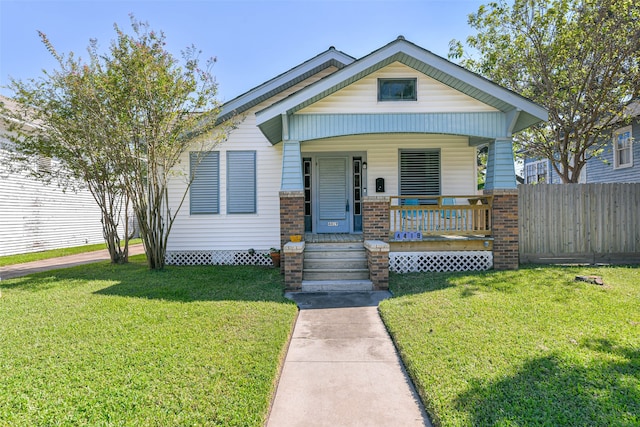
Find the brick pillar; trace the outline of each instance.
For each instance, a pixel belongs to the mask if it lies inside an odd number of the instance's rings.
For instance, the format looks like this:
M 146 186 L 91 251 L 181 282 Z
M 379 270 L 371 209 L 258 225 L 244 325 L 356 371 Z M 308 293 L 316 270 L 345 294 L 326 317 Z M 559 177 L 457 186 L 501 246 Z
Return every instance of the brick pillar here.
M 514 270 L 519 268 L 519 235 L 518 212 L 518 189 L 494 189 L 492 190 L 485 190 L 485 194 L 494 196 L 493 199 L 492 214 L 493 246 L 494 269 L 499 270 Z
M 287 260 L 284 267 L 285 283 L 286 290 L 300 290 L 301 288 L 303 272 L 303 262 L 305 242 L 288 242 L 283 247 L 283 254 L 286 260 Z
M 379 240 L 365 240 L 364 245 L 367 253 L 367 257 L 370 279 L 373 283 L 375 290 L 387 290 L 389 286 L 389 244 Z
M 285 244 L 290 241 L 290 235 L 300 235 L 304 236 L 304 191 L 280 191 L 279 195 L 280 199 L 280 234 L 281 248 L 284 248 Z M 283 252 L 281 258 L 281 273 L 285 273 L 285 266 L 287 262 L 287 254 Z
M 382 196 L 367 196 L 363 198 L 363 236 L 364 240 L 379 240 L 385 242 L 389 241 L 390 218 L 389 213 L 389 198 Z

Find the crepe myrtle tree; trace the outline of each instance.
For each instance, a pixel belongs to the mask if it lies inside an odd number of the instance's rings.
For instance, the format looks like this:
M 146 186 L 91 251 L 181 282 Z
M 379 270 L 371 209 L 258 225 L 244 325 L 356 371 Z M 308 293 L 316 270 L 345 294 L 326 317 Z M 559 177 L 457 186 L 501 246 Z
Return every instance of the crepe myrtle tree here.
M 115 154 L 126 172 L 122 177 L 126 192 L 131 198 L 145 247 L 149 268 L 163 269 L 168 238 L 176 216 L 183 204 L 194 176 L 181 161 L 187 151 L 198 152 L 198 160 L 225 139 L 235 122 L 216 123 L 220 109 L 216 99 L 217 85 L 210 71 L 215 59 L 207 61 L 204 68 L 200 67 L 199 51 L 191 47 L 182 52 L 183 63 L 165 50 L 165 37 L 163 33 L 151 31 L 148 25 L 132 19 L 133 35 L 126 34 L 116 26 L 117 38 L 110 46 L 110 56 L 106 64 L 108 88 L 122 133 L 118 139 Z M 183 175 L 187 184 L 181 194 L 174 193 L 170 200 L 169 181 L 178 174 Z
M 550 159 L 555 170 L 565 183 L 576 183 L 588 159 L 600 156 L 606 143 L 607 128 L 629 119 L 625 106 L 640 94 L 640 10 L 636 0 L 516 0 L 512 2 L 502 0 L 481 6 L 476 13 L 469 15 L 469 24 L 477 33 L 467 38 L 465 47 L 461 41 L 451 40 L 449 57 L 460 61 L 462 65 L 547 107 L 550 120 L 514 137 L 517 148 L 528 156 Z
M 148 266 L 152 269 L 164 269 L 167 243 L 173 223 L 187 195 L 200 159 L 221 142 L 235 125 L 235 119 L 218 124 L 219 105 L 216 100 L 217 85 L 210 71 L 215 59 L 210 59 L 201 69 L 198 49 L 191 47 L 182 52 L 182 61 L 165 51 L 165 33 L 150 30 L 149 25 L 138 21 L 131 15 L 132 34 L 127 34 L 115 24 L 116 37 L 105 54 L 99 54 L 96 40 L 91 41 L 88 49 L 89 61 L 85 63 L 70 54 L 66 60 L 56 53 L 46 36 L 41 36 L 46 46 L 58 59 L 63 71 L 55 73 L 72 81 L 79 75 L 83 76 L 82 102 L 71 104 L 67 96 L 58 96 L 72 90 L 66 79 L 46 93 L 40 93 L 39 85 L 26 85 L 12 80 L 12 87 L 24 95 L 16 100 L 36 110 L 46 107 L 29 101 L 36 97 L 59 106 L 61 127 L 67 126 L 74 139 L 69 138 L 47 123 L 42 128 L 43 140 L 49 141 L 52 149 L 44 150 L 45 146 L 36 145 L 30 152 L 49 154 L 61 159 L 73 169 L 77 162 L 76 158 L 86 151 L 93 152 L 100 162 L 87 162 L 83 168 L 92 173 L 81 176 L 88 182 L 95 179 L 96 165 L 104 165 L 101 175 L 107 176 L 119 193 L 131 202 L 147 257 Z M 186 185 L 181 189 L 173 188 L 170 200 L 169 180 L 182 178 Z M 193 165 L 180 164 L 190 150 L 198 154 Z M 50 74 L 38 83 L 45 86 L 51 85 Z M 72 154 L 57 147 L 73 147 Z M 74 104 L 73 116 L 65 113 Z

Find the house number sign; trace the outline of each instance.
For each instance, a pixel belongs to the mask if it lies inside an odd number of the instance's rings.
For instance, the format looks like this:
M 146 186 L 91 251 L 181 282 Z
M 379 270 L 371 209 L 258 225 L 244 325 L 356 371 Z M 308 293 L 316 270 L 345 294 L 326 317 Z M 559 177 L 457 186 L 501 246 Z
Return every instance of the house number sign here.
M 337 227 L 338 225 L 338 223 L 336 222 L 329 222 L 328 221 L 327 226 L 332 227 Z

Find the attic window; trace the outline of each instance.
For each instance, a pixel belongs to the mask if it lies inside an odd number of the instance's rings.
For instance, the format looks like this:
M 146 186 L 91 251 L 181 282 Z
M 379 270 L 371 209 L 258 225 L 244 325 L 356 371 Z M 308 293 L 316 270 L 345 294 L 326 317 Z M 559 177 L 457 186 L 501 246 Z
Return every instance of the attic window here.
M 413 78 L 407 79 L 378 79 L 378 101 L 417 101 L 417 96 L 416 89 L 417 83 L 417 79 Z

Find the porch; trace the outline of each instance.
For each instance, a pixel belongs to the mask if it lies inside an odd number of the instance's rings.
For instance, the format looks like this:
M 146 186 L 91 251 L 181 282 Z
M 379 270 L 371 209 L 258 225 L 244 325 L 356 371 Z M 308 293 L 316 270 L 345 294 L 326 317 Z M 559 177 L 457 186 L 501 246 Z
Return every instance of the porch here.
M 355 234 L 342 233 L 332 234 L 300 233 L 304 235 L 304 241 L 296 243 L 290 242 L 286 226 L 296 225 L 298 230 L 304 230 L 304 220 L 294 214 L 303 210 L 304 196 L 297 192 L 281 192 L 282 235 L 285 264 L 283 268 L 288 289 L 301 289 L 312 276 L 308 263 L 310 247 L 314 251 L 339 251 L 341 246 L 350 251 L 357 245 L 362 255 L 358 257 L 358 273 L 367 276 L 372 289 L 387 289 L 389 271 L 404 273 L 416 271 L 462 271 L 485 270 L 494 267 L 494 234 L 496 222 L 500 239 L 504 240 L 505 232 L 505 212 L 517 219 L 517 205 L 510 205 L 514 199 L 512 192 L 501 192 L 497 194 L 438 196 L 368 196 L 363 199 L 363 232 Z M 340 282 L 340 286 L 349 286 L 347 282 L 351 276 L 348 263 L 342 262 L 351 257 L 327 255 L 322 268 L 330 272 L 323 283 L 309 284 L 313 286 L 334 286 L 328 282 Z M 504 255 L 504 244 L 499 242 L 497 251 L 503 250 L 500 260 Z M 358 277 L 358 286 L 362 286 L 366 277 Z M 514 268 L 499 262 L 497 268 Z M 312 278 L 319 282 L 324 278 L 316 276 Z

